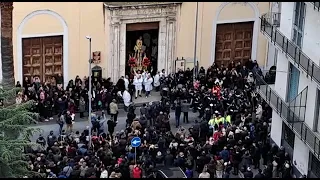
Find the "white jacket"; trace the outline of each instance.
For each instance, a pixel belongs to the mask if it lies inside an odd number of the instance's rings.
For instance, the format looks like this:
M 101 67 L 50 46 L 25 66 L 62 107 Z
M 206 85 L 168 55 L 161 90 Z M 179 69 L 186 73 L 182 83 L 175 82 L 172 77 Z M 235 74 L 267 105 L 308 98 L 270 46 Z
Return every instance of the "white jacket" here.
M 124 102 L 125 106 L 129 106 L 131 103 L 131 95 L 130 94 L 126 89 L 123 93 L 122 97 Z
M 154 79 L 154 86 L 156 87 L 160 86 L 160 76 L 161 75 L 157 74 L 155 75 L 153 81 Z
M 139 79 L 136 77 L 135 76 L 133 83 L 135 86 L 135 90 L 142 90 L 142 86 L 143 80 L 141 76 Z
M 108 178 L 108 172 L 109 171 L 105 170 L 101 172 L 100 178 Z
M 129 81 L 126 77 L 125 79 L 124 77 L 125 89 L 128 90 Z
M 153 78 L 151 77 L 149 78 L 145 78 L 144 84 L 145 86 L 145 91 L 151 91 L 152 90 L 152 86 Z

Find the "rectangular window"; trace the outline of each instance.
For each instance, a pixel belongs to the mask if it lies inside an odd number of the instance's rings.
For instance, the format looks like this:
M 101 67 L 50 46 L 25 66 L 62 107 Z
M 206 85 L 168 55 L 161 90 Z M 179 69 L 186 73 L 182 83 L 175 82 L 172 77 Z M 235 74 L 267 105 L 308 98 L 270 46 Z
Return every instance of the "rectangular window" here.
M 310 162 L 311 167 L 309 168 L 314 177 L 315 178 L 319 178 L 320 176 L 320 163 L 318 159 L 312 154 L 310 152 L 311 156 L 311 164 Z
M 295 2 L 294 14 L 293 31 L 292 39 L 295 44 L 301 48 L 302 47 L 303 35 L 304 27 L 304 23 L 306 11 L 306 6 L 304 2 Z
M 299 82 L 300 76 L 300 72 L 295 66 L 290 63 L 289 68 L 289 76 L 288 83 L 287 98 L 287 102 L 290 102 L 295 99 L 298 94 Z
M 317 94 L 316 92 L 317 99 L 316 97 L 315 112 L 315 116 L 314 127 L 313 129 L 314 131 L 319 133 L 320 131 L 320 122 L 319 124 L 320 120 L 320 91 L 318 88 L 317 90 Z
M 284 141 L 286 141 L 287 144 L 293 149 L 294 149 L 295 134 L 294 133 L 283 121 L 282 128 L 282 137 Z

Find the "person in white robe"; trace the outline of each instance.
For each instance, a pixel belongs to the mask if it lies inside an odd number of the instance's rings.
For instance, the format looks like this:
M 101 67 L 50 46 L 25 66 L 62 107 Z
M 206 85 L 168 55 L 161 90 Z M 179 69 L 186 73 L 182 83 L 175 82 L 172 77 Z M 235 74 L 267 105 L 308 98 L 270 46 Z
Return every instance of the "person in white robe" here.
M 133 83 L 135 86 L 135 99 L 137 99 L 138 95 L 141 97 L 142 86 L 143 80 L 141 76 L 141 74 L 136 74 L 136 77 L 135 75 Z
M 148 74 L 147 77 L 146 76 L 144 83 L 145 81 L 145 85 L 146 97 L 147 99 L 151 94 L 150 93 L 152 89 L 153 78 L 152 78 L 150 74 Z
M 124 103 L 124 109 L 127 113 L 129 107 L 131 103 L 131 97 L 130 93 L 126 90 L 125 89 L 122 95 L 122 96 Z
M 127 74 L 124 78 L 125 88 L 127 91 L 128 89 L 129 83 L 129 79 Z
M 153 83 L 155 88 L 157 92 L 159 91 L 160 83 L 160 72 L 158 72 L 154 77 L 153 81 L 154 79 L 154 83 Z
M 145 81 L 144 81 L 147 77 L 148 71 L 147 70 L 143 70 L 143 72 L 141 74 L 143 80 L 142 87 L 143 91 L 145 91 Z

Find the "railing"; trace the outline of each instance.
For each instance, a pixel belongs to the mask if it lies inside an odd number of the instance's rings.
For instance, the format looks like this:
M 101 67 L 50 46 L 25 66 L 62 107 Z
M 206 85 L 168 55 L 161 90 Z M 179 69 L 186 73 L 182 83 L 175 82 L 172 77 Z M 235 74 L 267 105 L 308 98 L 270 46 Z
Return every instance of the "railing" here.
M 290 103 L 289 101 L 289 107 L 293 112 L 293 113 L 299 117 L 299 119 L 304 121 L 305 119 L 306 106 L 307 100 L 308 86 L 302 90 Z
M 314 5 L 314 9 L 320 11 L 320 2 L 310 2 Z
M 261 19 L 261 30 L 275 45 L 289 57 L 294 61 L 294 63 L 298 65 L 299 69 L 303 70 L 307 75 L 307 77 L 310 76 L 312 80 L 314 80 L 320 87 L 320 67 L 317 65 L 304 53 L 302 51 L 298 46 L 287 38 L 275 27 L 267 21 L 267 19 L 262 16 Z
M 299 138 L 308 146 L 310 150 L 314 155 L 316 157 L 320 160 L 320 141 L 319 139 L 314 133 L 304 122 L 304 121 L 299 119 L 299 115 L 296 115 L 294 111 L 287 105 L 286 105 L 285 101 L 281 99 L 279 95 L 264 81 L 263 77 L 256 75 L 257 92 L 258 92 L 261 97 L 262 98 L 267 102 L 274 111 L 276 111 L 283 120 L 288 126 L 296 135 Z M 303 92 L 298 95 L 298 97 L 303 94 L 305 93 Z M 305 110 L 306 106 L 302 106 Z M 307 89 L 303 90 L 304 91 Z
M 262 18 L 266 19 L 268 21 L 266 22 L 270 22 L 273 26 L 279 27 L 280 25 L 281 13 L 269 12 L 271 13 L 267 13 L 262 16 Z

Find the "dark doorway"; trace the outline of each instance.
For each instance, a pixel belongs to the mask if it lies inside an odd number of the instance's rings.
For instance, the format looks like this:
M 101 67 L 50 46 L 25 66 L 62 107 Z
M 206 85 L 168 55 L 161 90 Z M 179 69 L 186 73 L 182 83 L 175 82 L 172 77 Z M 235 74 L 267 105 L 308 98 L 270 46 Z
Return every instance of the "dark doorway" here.
M 147 58 L 151 61 L 151 65 L 148 67 L 148 71 L 153 75 L 155 75 L 157 71 L 158 51 L 158 41 L 159 27 L 159 23 L 157 22 L 154 22 L 150 23 L 143 23 L 127 24 L 126 41 L 126 75 L 132 75 L 132 71 L 130 66 L 128 65 L 129 55 L 134 55 L 134 48 L 139 37 L 142 37 L 143 45 L 145 49 L 145 53 Z M 137 68 L 140 69 L 142 68 Z

